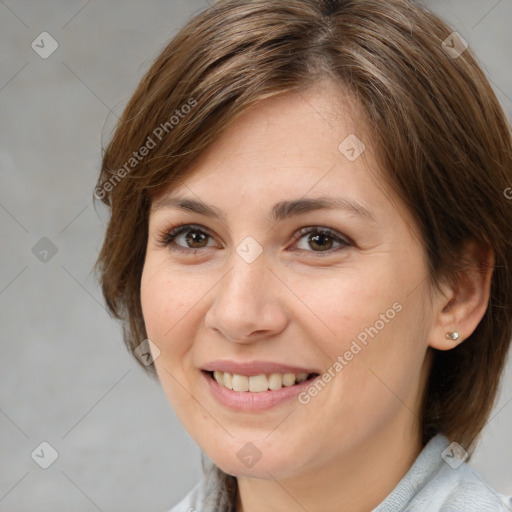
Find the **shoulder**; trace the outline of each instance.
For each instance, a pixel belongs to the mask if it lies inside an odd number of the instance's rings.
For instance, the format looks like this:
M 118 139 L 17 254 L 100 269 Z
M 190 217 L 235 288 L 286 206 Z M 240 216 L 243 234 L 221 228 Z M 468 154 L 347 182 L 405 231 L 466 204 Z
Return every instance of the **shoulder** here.
M 197 483 L 181 501 L 167 512 L 224 512 L 232 509 L 232 497 L 230 493 L 234 489 L 230 488 L 229 482 L 223 479 L 221 471 L 210 471 L 203 472 L 201 480 Z
M 200 480 L 179 503 L 166 512 L 226 512 L 232 510 L 234 501 L 237 491 L 237 482 L 235 477 L 225 474 L 210 461 L 207 461 L 206 466 L 203 466 L 203 475 Z
M 411 468 L 394 490 L 374 512 L 503 512 L 511 510 L 507 499 L 489 486 L 478 472 L 462 461 L 455 458 L 452 446 L 444 436 L 439 435 L 428 443 Z
M 436 476 L 433 484 L 439 482 L 440 494 L 440 501 L 439 512 L 457 512 L 463 510 L 466 512 L 505 512 L 505 507 L 506 501 L 505 497 L 497 492 L 480 476 L 478 472 L 466 464 L 463 464 L 455 470 L 448 466 L 443 468 Z
M 169 510 L 166 512 L 207 512 L 209 511 L 202 506 L 205 496 L 205 492 L 204 481 L 202 480 L 193 487 L 193 488 L 181 501 Z

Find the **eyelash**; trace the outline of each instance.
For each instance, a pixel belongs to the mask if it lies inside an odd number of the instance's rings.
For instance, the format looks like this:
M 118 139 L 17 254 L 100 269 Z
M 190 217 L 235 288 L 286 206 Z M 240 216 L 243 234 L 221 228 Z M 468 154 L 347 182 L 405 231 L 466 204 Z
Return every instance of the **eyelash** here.
M 188 232 L 195 232 L 204 234 L 208 237 L 213 238 L 201 226 L 190 224 L 181 224 L 166 230 L 157 235 L 157 245 L 161 247 L 167 247 L 171 250 L 190 255 L 195 255 L 197 252 L 210 247 L 198 248 L 186 248 L 175 243 L 174 241 L 180 234 Z M 347 237 L 343 237 L 333 230 L 328 228 L 323 228 L 316 226 L 301 228 L 293 238 L 295 243 L 305 236 L 311 234 L 315 234 L 326 235 L 336 242 L 340 244 L 340 247 L 323 251 L 308 251 L 300 248 L 299 251 L 306 252 L 310 252 L 321 257 L 324 255 L 328 255 L 348 247 L 354 246 L 354 243 Z

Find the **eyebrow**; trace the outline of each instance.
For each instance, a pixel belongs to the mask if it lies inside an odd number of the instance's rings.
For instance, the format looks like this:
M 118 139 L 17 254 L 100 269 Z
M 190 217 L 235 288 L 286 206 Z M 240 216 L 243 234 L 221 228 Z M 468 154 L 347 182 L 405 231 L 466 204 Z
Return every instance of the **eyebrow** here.
M 318 210 L 331 210 L 336 209 L 350 212 L 372 222 L 377 223 L 375 215 L 367 208 L 359 203 L 345 198 L 337 197 L 319 197 L 317 198 L 302 198 L 294 200 L 277 202 L 272 208 L 269 217 L 272 222 L 277 222 L 294 216 L 303 214 Z M 176 208 L 206 216 L 217 218 L 226 224 L 227 220 L 225 215 L 222 211 L 215 207 L 198 200 L 183 198 L 164 198 L 166 199 L 154 202 L 151 208 L 154 211 L 166 208 Z

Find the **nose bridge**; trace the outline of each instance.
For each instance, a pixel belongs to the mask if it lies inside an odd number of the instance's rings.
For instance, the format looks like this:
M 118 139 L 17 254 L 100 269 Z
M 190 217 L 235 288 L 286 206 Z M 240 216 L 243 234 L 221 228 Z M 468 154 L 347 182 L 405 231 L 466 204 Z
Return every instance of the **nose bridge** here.
M 267 267 L 268 263 L 268 251 L 264 251 L 263 245 L 258 242 L 253 236 L 244 236 L 238 244 L 234 245 L 228 263 L 230 270 L 223 284 L 223 288 L 229 288 L 228 295 L 234 298 L 239 293 L 242 297 L 251 296 L 256 299 L 260 293 L 264 292 L 262 285 L 266 278 L 265 274 L 270 273 Z M 248 293 L 252 287 L 253 293 Z
M 214 299 L 206 316 L 206 326 L 222 333 L 224 337 L 233 341 L 248 342 L 260 335 L 269 335 L 282 329 L 286 322 L 286 316 L 278 300 L 274 288 L 278 283 L 268 268 L 268 262 L 263 252 L 254 259 L 245 259 L 244 253 L 240 254 L 233 252 L 229 271 L 219 283 L 214 295 Z
M 222 285 L 222 300 L 229 302 L 240 301 L 249 305 L 251 302 L 251 308 L 258 308 L 260 302 L 265 302 L 265 294 L 270 292 L 271 285 L 268 278 L 270 273 L 267 267 L 267 259 L 263 253 L 253 260 L 245 260 L 243 254 L 241 257 L 238 253 L 233 255 L 230 267 L 231 268 Z

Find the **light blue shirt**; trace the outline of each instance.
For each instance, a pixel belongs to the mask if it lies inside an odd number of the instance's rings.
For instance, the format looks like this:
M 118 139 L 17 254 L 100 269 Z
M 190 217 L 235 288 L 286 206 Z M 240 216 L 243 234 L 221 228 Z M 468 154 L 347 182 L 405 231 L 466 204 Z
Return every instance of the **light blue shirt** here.
M 456 449 L 454 450 L 445 436 L 439 434 L 426 445 L 409 470 L 395 488 L 373 512 L 512 512 L 512 498 L 506 498 L 492 489 L 475 470 L 462 461 Z M 215 508 L 215 493 L 218 487 L 218 481 L 208 488 L 203 478 L 184 499 L 168 512 L 225 512 Z

